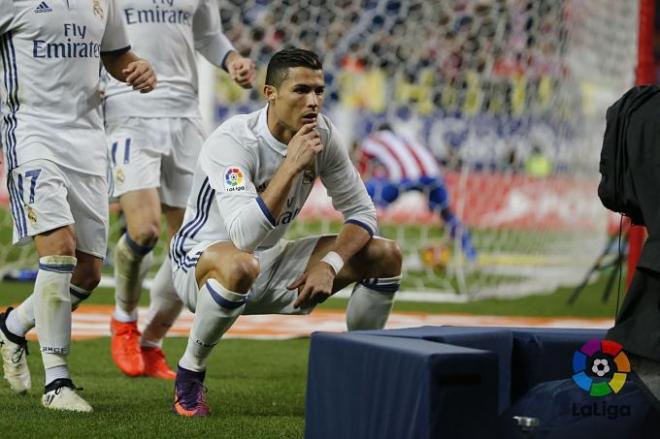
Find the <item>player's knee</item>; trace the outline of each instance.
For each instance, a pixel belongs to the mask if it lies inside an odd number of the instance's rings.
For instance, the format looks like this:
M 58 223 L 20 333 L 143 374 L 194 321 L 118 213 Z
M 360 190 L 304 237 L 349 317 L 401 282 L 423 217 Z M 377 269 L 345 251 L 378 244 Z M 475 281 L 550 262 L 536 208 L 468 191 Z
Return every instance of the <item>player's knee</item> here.
M 242 292 L 247 291 L 252 285 L 260 273 L 260 268 L 258 262 L 254 256 L 246 253 L 243 253 L 236 256 L 233 260 L 229 268 L 225 286 L 231 291 Z
M 371 257 L 370 265 L 375 268 L 377 272 L 371 273 L 371 277 L 387 277 L 398 276 L 401 272 L 403 258 L 401 249 L 397 242 L 392 240 L 379 238 L 372 240 L 373 249 L 370 253 Z
M 99 264 L 87 263 L 79 263 L 76 268 L 76 285 L 81 288 L 85 290 L 90 291 L 97 287 L 100 282 L 101 278 L 101 268 Z
M 160 233 L 160 224 L 156 221 L 148 221 L 133 227 L 129 227 L 129 234 L 132 241 L 141 246 L 146 247 L 151 247 L 155 245 L 158 240 Z
M 395 276 L 401 273 L 403 257 L 401 248 L 397 242 L 392 240 L 388 240 L 385 244 L 386 249 L 385 254 L 386 267 L 391 267 L 391 272 L 385 273 L 385 276 Z

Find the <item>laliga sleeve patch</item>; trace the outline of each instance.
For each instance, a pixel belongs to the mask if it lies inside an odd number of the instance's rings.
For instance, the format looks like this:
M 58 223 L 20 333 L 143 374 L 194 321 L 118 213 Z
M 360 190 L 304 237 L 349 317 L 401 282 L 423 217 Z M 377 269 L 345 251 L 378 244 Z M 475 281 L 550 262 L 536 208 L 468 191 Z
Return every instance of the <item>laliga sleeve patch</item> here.
M 226 192 L 241 191 L 246 190 L 245 179 L 245 173 L 238 167 L 233 166 L 226 169 L 225 174 L 224 184 Z

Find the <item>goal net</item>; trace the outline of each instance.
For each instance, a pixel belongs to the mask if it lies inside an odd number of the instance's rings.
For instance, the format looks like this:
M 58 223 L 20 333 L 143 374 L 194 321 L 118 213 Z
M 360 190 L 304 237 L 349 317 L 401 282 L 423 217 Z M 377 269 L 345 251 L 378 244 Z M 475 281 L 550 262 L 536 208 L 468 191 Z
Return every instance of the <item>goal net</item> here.
M 354 146 L 383 122 L 427 145 L 442 165 L 453 211 L 468 228 L 477 251 L 476 261 L 466 260 L 459 242 L 450 238 L 437 213 L 429 212 L 426 192 L 413 190 L 405 192 L 392 204 L 380 211 L 380 234 L 397 240 L 405 250 L 403 291 L 425 293 L 465 293 L 463 297 L 511 296 L 553 291 L 557 286 L 578 284 L 607 242 L 606 227 L 608 216 L 596 196 L 599 154 L 604 128 L 604 111 L 633 83 L 637 52 L 638 2 L 566 0 L 414 0 L 268 1 L 221 2 L 223 27 L 238 49 L 259 64 L 262 82 L 267 61 L 273 52 L 292 45 L 313 50 L 323 58 L 327 89 L 324 109 L 339 129 L 347 148 Z M 231 84 L 224 74 L 215 76 L 213 116 L 216 123 L 235 113 L 250 111 L 264 105 L 259 87 L 248 93 Z M 342 217 L 333 211 L 323 188 L 319 186 L 296 222 L 291 236 L 338 230 Z
M 242 54 L 254 59 L 259 69 L 257 88 L 246 92 L 231 82 L 225 73 L 202 68 L 202 98 L 213 126 L 232 115 L 252 111 L 264 105 L 261 93 L 266 64 L 273 53 L 290 45 L 313 50 L 323 58 L 326 84 L 325 112 L 334 121 L 348 149 L 354 147 L 383 122 L 425 144 L 441 164 L 453 211 L 469 231 L 478 257 L 467 259 L 458 240 L 451 239 L 437 212 L 429 211 L 425 189 L 404 191 L 395 202 L 379 211 L 380 234 L 398 241 L 405 253 L 403 291 L 421 299 L 505 297 L 552 291 L 559 285 L 576 285 L 605 246 L 607 214 L 596 197 L 597 169 L 606 108 L 633 84 L 637 52 L 638 3 L 615 0 L 379 0 L 297 1 L 233 0 L 219 2 L 224 31 Z M 293 227 L 290 237 L 338 231 L 342 218 L 333 208 L 319 183 Z M 11 220 L 5 194 L 0 188 L 2 205 L 0 258 L 3 271 L 35 263 L 31 250 L 10 248 Z M 114 236 L 119 225 L 113 221 Z

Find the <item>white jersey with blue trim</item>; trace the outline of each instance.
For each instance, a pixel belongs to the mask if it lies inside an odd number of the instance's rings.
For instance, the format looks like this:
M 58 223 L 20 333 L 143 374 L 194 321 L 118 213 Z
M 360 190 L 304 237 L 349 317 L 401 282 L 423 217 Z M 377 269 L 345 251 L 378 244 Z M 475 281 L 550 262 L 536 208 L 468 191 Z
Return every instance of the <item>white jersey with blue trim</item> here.
M 107 152 L 99 91 L 101 54 L 105 52 L 124 51 L 131 48 L 123 24 L 116 10 L 114 0 L 14 0 L 14 17 L 0 37 L 2 116 L 2 142 L 9 170 L 32 159 L 47 159 L 80 172 L 97 175 L 107 175 Z
M 12 0 L 0 0 L 0 34 L 4 33 L 8 29 L 11 22 L 13 18 L 14 13 L 13 2 Z
M 129 116 L 144 117 L 199 117 L 198 100 L 198 79 L 196 55 L 197 50 L 214 65 L 221 67 L 225 58 L 234 47 L 222 32 L 217 0 L 117 0 L 133 49 L 138 56 L 145 58 L 151 63 L 158 77 L 157 87 L 149 94 L 143 95 L 113 78 L 107 78 L 105 110 L 107 119 L 116 119 Z
M 377 224 L 375 208 L 345 148 L 340 143 L 334 125 L 324 115 L 319 115 L 317 128 L 323 147 L 310 168 L 298 174 L 294 179 L 279 217 L 273 218 L 260 196 L 286 157 L 287 146 L 274 138 L 267 125 L 267 107 L 250 114 L 233 116 L 217 128 L 204 144 L 198 161 L 182 227 L 172 240 L 170 256 L 178 267 L 192 267 L 199 255 L 187 254 L 198 244 L 231 240 L 238 249 L 251 252 L 271 248 L 281 240 L 302 208 L 312 189 L 316 177 L 320 177 L 336 209 L 342 213 L 345 221 L 361 226 L 372 235 L 376 230 Z

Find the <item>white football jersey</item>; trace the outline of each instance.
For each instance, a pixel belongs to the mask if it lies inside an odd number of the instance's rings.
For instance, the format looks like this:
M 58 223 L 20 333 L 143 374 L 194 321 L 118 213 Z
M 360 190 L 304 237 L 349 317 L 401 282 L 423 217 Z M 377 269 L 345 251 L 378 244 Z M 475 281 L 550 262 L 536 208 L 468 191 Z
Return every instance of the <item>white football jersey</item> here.
M 112 0 L 14 0 L 14 18 L 0 37 L 2 116 L 2 141 L 9 170 L 32 159 L 47 159 L 84 173 L 107 175 L 107 151 L 101 109 L 101 98 L 98 91 L 101 53 L 125 50 L 130 48 L 124 26 Z
M 141 94 L 125 84 L 109 77 L 105 92 L 106 98 L 105 106 L 106 118 L 112 119 L 130 116 L 145 117 L 199 117 L 198 100 L 198 79 L 196 57 L 196 50 L 216 66 L 221 67 L 224 60 L 233 47 L 222 31 L 217 0 L 117 0 L 134 52 L 151 63 L 158 77 L 157 87 L 147 95 Z
M 13 4 L 12 0 L 0 0 L 0 34 L 4 33 L 8 28 L 11 21 L 13 17 Z
M 280 241 L 303 206 L 311 191 L 317 175 L 325 187 L 335 208 L 343 214 L 345 221 L 361 226 L 373 234 L 377 227 L 376 212 L 356 169 L 350 160 L 347 151 L 340 143 L 334 126 L 324 115 L 318 115 L 318 129 L 324 149 L 316 157 L 313 167 L 297 175 L 294 180 L 282 211 L 277 218 L 273 218 L 260 196 L 284 160 L 287 152 L 287 146 L 274 138 L 267 126 L 267 107 L 250 114 L 234 116 L 218 127 L 203 146 L 197 165 L 182 227 L 172 240 L 170 255 L 177 266 L 191 268 L 200 255 L 186 255 L 194 246 L 200 243 L 226 240 L 233 242 L 236 247 L 245 251 L 263 250 L 272 247 Z

